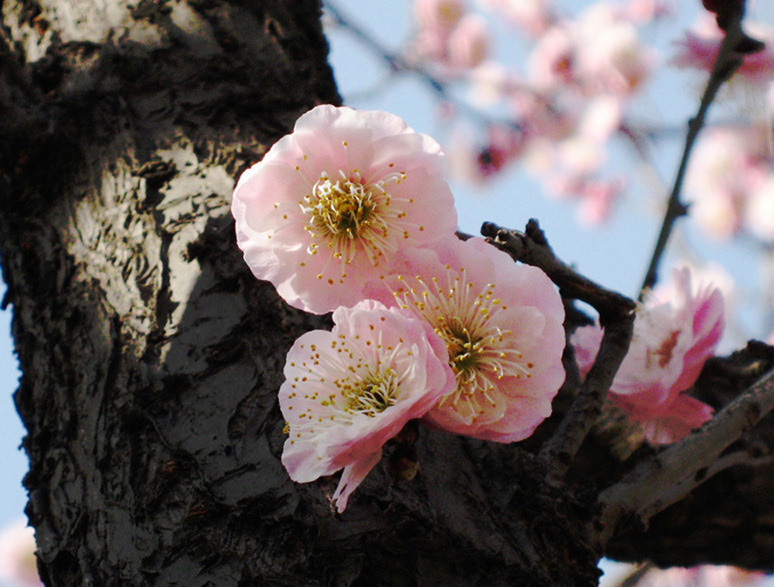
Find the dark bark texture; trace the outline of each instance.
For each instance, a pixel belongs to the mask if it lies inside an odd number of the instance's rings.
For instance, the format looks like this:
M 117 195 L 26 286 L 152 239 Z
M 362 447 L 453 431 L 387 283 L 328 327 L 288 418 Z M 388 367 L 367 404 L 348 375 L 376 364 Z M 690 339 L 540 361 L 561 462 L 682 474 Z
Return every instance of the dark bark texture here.
M 329 504 L 335 477 L 300 486 L 290 481 L 279 460 L 285 435 L 276 397 L 286 352 L 298 334 L 330 325 L 328 321 L 287 307 L 269 285 L 252 278 L 235 244 L 229 202 L 235 179 L 314 104 L 340 102 L 327 57 L 319 0 L 3 0 L 0 36 L 0 248 L 22 377 L 15 401 L 29 433 L 23 443 L 30 458 L 28 515 L 36 530 L 40 573 L 48 586 L 440 586 L 588 586 L 597 584 L 599 550 L 590 534 L 598 491 L 624 472 L 602 442 L 587 441 L 570 471 L 569 485 L 545 482 L 546 466 L 535 456 L 571 399 L 571 392 L 557 400 L 557 414 L 526 444 L 506 446 L 460 438 L 414 426 L 386 448 L 383 461 L 355 493 L 345 514 L 337 516 Z M 654 535 L 624 526 L 611 552 L 627 559 L 655 558 L 670 563 L 719 558 L 725 518 L 714 517 L 710 539 L 688 538 L 673 550 L 669 526 L 653 525 Z M 749 517 L 737 517 L 736 547 L 757 547 L 758 558 L 725 556 L 726 561 L 772 568 L 772 485 L 750 482 L 750 471 L 707 487 L 712 499 L 727 499 L 710 488 L 746 485 L 745 504 L 764 491 L 770 499 Z M 693 528 L 702 511 L 682 510 L 681 528 Z M 743 531 L 751 517 L 759 524 L 754 545 Z M 421 470 L 412 480 L 402 480 L 418 460 Z M 569 377 L 567 390 L 577 389 L 577 378 Z

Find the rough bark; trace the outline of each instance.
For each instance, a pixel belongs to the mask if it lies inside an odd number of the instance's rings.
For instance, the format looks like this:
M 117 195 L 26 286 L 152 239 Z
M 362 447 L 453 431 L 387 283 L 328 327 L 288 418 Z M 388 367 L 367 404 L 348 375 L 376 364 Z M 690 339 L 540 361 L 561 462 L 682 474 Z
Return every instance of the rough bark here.
M 387 447 L 385 458 L 354 495 L 344 515 L 335 514 L 329 502 L 336 478 L 303 485 L 291 483 L 280 463 L 284 428 L 276 399 L 286 351 L 302 331 L 328 326 L 328 321 L 286 307 L 270 285 L 253 279 L 236 249 L 228 205 L 235 178 L 315 103 L 340 101 L 327 61 L 318 0 L 140 0 L 3 0 L 0 55 L 0 248 L 22 378 L 15 400 L 29 433 L 23 443 L 30 458 L 28 516 L 36 529 L 40 570 L 46 585 L 182 585 L 186 586 L 409 585 L 595 585 L 600 547 L 591 547 L 597 493 L 625 472 L 603 443 L 592 438 L 579 452 L 567 481 L 546 483 L 546 466 L 534 456 L 559 421 L 578 381 L 570 377 L 554 418 L 523 445 L 500 446 L 415 427 Z M 630 559 L 651 555 L 666 543 L 657 536 L 637 547 L 610 549 Z M 718 552 L 689 539 L 673 562 L 711 557 Z M 758 559 L 738 559 L 758 567 L 774 559 L 774 543 L 759 541 Z M 422 467 L 414 480 L 400 481 L 417 460 Z

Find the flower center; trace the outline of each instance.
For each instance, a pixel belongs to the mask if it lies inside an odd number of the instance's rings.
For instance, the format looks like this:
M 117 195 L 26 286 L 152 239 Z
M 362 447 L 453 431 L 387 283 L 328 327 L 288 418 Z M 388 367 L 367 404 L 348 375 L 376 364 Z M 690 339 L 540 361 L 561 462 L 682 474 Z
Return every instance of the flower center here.
M 436 331 L 446 343 L 451 365 L 455 373 L 469 376 L 478 367 L 484 351 L 484 340 L 479 337 L 473 337 L 468 329 L 458 317 L 452 317 L 450 321 L 444 316 L 438 316 L 438 324 Z
M 341 391 L 347 402 L 345 410 L 350 413 L 358 413 L 373 417 L 396 403 L 398 392 L 395 371 L 388 369 L 383 372 L 371 373 L 364 379 L 352 386 L 344 385 Z
M 361 183 L 354 182 L 348 179 L 333 181 L 324 176 L 315 186 L 313 192 L 313 201 L 311 207 L 311 224 L 321 234 L 351 239 L 357 238 L 363 230 L 373 222 L 377 205 L 370 190 Z
M 396 237 L 410 238 L 405 225 L 407 213 L 403 208 L 413 203 L 413 199 L 394 198 L 387 189 L 389 183 L 399 184 L 407 176 L 403 173 L 393 172 L 374 182 L 365 181 L 356 169 L 347 174 L 340 169 L 338 178 L 331 178 L 324 172 L 313 186 L 311 194 L 304 197 L 300 207 L 308 219 L 305 228 L 313 239 L 307 250 L 313 255 L 318 253 L 322 240 L 332 252 L 334 258 L 341 260 L 342 274 L 346 274 L 346 265 L 350 264 L 358 254 L 362 254 L 374 265 L 378 265 L 380 258 L 396 250 Z
M 468 281 L 464 267 L 457 272 L 447 266 L 446 284 L 442 285 L 435 276 L 429 284 L 420 276 L 416 276 L 411 283 L 392 291 L 402 308 L 411 310 L 432 325 L 435 331 L 446 343 L 451 367 L 456 376 L 457 384 L 456 390 L 442 399 L 440 405 L 451 405 L 468 413 L 481 414 L 487 410 L 486 405 L 494 406 L 497 402 L 493 399 L 495 394 L 499 394 L 498 381 L 506 377 L 530 377 L 534 365 L 525 360 L 522 352 L 516 346 L 512 331 L 497 315 L 508 308 L 494 297 L 494 284 L 488 284 L 476 294 L 476 284 Z M 460 406 L 460 401 L 467 406 Z

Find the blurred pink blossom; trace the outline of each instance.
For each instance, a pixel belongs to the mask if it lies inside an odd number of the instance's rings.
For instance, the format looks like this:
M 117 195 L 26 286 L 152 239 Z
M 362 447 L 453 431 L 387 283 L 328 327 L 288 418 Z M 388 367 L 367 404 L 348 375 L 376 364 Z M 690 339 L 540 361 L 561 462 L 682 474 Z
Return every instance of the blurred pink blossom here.
M 752 234 L 762 240 L 771 242 L 774 241 L 774 173 L 772 171 L 758 187 L 755 191 L 750 194 L 745 211 L 745 218 L 746 224 Z
M 551 403 L 565 377 L 561 359 L 564 343 L 562 302 L 553 284 L 543 272 L 533 267 L 515 264 L 509 256 L 480 239 L 471 239 L 451 246 L 403 251 L 395 274 L 387 276 L 370 291 L 372 295 L 388 304 L 396 304 L 428 322 L 446 343 L 451 366 L 456 376 L 456 390 L 443 398 L 425 417 L 429 422 L 447 431 L 499 442 L 511 442 L 525 439 L 551 412 Z
M 655 64 L 655 53 L 641 42 L 638 30 L 632 23 L 616 18 L 602 11 L 602 5 L 596 5 L 587 11 L 578 22 L 578 32 L 577 71 L 585 89 L 594 93 L 611 93 L 625 95 L 631 94 L 640 88 L 648 78 Z
M 8 524 L 0 533 L 0 585 L 11 587 L 42 587 L 42 583 L 38 576 L 35 552 L 36 548 L 34 530 L 27 525 L 27 519 L 21 519 Z
M 541 36 L 554 20 L 552 0 L 480 0 L 481 4 L 490 10 L 498 13 L 515 25 L 534 37 Z
M 693 30 L 685 32 L 685 38 L 678 43 L 679 50 L 669 63 L 678 67 L 693 68 L 711 71 L 717 57 L 724 34 L 718 26 L 715 20 L 707 13 L 703 13 Z M 766 46 L 762 51 L 744 56 L 742 64 L 734 75 L 749 83 L 764 84 L 771 82 L 774 78 L 774 34 L 771 29 L 755 23 L 746 23 L 746 29 L 753 38 L 763 41 Z
M 684 268 L 674 271 L 674 281 L 667 300 L 663 290 L 650 296 L 638 309 L 630 348 L 612 384 L 608 397 L 612 403 L 624 411 L 630 419 L 641 426 L 648 441 L 653 444 L 668 444 L 680 439 L 711 418 L 712 408 L 685 393 L 696 381 L 705 362 L 713 353 L 724 327 L 723 299 L 719 290 L 708 285 L 693 289 L 689 270 Z M 569 339 L 575 348 L 579 370 L 584 375 L 589 371 L 602 339 L 602 329 L 598 325 L 580 328 Z
M 341 305 L 353 305 L 362 298 L 361 285 L 368 279 L 377 277 L 389 269 L 393 255 L 402 248 L 421 245 L 442 238 L 454 238 L 457 221 L 452 194 L 442 175 L 440 147 L 431 137 L 413 132 L 400 118 L 390 113 L 320 105 L 298 119 L 293 133 L 280 139 L 259 162 L 242 175 L 234 192 L 232 211 L 236 221 L 237 241 L 255 277 L 271 281 L 288 304 L 315 313 L 325 313 Z
M 448 55 L 449 63 L 452 67 L 462 69 L 470 69 L 479 65 L 486 59 L 489 49 L 489 33 L 487 29 L 486 22 L 480 15 L 466 14 L 459 22 L 451 32 L 448 42 Z
M 560 25 L 556 25 L 547 30 L 539 39 L 530 56 L 529 65 L 530 79 L 537 88 L 544 89 L 555 88 L 564 84 L 575 82 L 575 45 L 574 40 L 568 27 Z
M 331 332 L 318 330 L 303 334 L 289 351 L 284 369 L 285 381 L 279 390 L 279 403 L 287 424 L 288 437 L 284 446 L 282 462 L 293 481 L 305 483 L 344 469 L 337 489 L 332 498 L 339 512 L 344 511 L 350 495 L 379 461 L 384 443 L 398 433 L 410 419 L 422 417 L 443 395 L 454 389 L 454 376 L 447 362 L 445 344 L 425 322 L 415 319 L 395 308 L 389 310 L 377 302 L 368 299 L 350 309 L 341 307 L 333 312 L 334 327 Z
M 762 199 L 754 204 L 757 208 L 766 209 L 767 179 L 774 173 L 765 136 L 752 128 L 716 127 L 705 131 L 695 149 L 685 178 L 685 192 L 692 200 L 691 215 L 703 229 L 716 238 L 730 238 L 744 229 L 755 227 L 754 232 L 765 237 L 770 231 L 766 226 L 767 218 L 758 218 L 748 208 L 758 193 Z
M 435 30 L 448 32 L 452 30 L 466 13 L 466 6 L 464 0 L 415 0 L 414 5 L 414 12 L 417 22 L 422 29 L 429 30 Z
M 728 566 L 703 565 L 691 568 L 676 567 L 667 569 L 653 569 L 647 572 L 637 584 L 638 587 L 751 587 L 755 585 L 761 585 L 766 579 L 766 574 L 759 572 L 754 572 Z
M 669 3 L 663 0 L 627 0 L 619 9 L 619 13 L 621 17 L 636 24 L 646 24 L 652 21 L 666 16 L 670 14 L 670 7 Z

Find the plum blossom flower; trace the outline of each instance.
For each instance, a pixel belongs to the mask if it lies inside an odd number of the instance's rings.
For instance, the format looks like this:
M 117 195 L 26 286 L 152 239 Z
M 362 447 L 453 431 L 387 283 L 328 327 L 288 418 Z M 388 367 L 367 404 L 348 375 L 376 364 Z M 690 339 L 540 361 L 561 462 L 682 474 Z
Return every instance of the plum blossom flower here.
M 441 247 L 402 251 L 394 274 L 386 276 L 370 290 L 371 295 L 387 304 L 397 305 L 428 322 L 446 344 L 450 364 L 456 378 L 456 388 L 446 396 L 424 417 L 430 423 L 447 431 L 499 442 L 511 442 L 527 438 L 551 412 L 551 403 L 565 377 L 561 361 L 565 340 L 562 326 L 564 310 L 558 293 L 545 273 L 533 267 L 517 265 L 506 255 L 479 238 Z
M 645 574 L 637 585 L 641 587 L 749 587 L 763 584 L 767 576 L 761 572 L 749 571 L 729 566 L 702 565 L 697 567 L 687 568 L 677 567 L 666 569 L 652 569 Z
M 669 301 L 663 301 L 654 295 L 639 307 L 630 348 L 610 388 L 609 400 L 642 428 L 646 439 L 653 444 L 667 444 L 682 438 L 711 418 L 712 410 L 709 406 L 685 394 L 697 379 L 706 359 L 711 356 L 723 330 L 724 320 L 723 296 L 717 288 L 706 286 L 693 292 L 690 273 L 687 267 L 674 271 L 674 284 Z M 602 329 L 597 325 L 579 328 L 570 339 L 576 353 L 576 359 L 581 374 L 585 375 L 591 367 L 602 339 Z
M 595 92 L 610 92 L 623 95 L 631 94 L 642 86 L 649 76 L 655 61 L 654 53 L 641 42 L 638 30 L 633 24 L 615 16 L 615 12 L 603 5 L 596 5 L 591 9 L 586 11 L 578 23 L 577 38 L 578 47 L 577 58 L 578 76 L 582 79 L 586 89 Z
M 340 307 L 333 312 L 334 327 L 332 331 L 315 330 L 302 335 L 289 351 L 284 371 L 286 379 L 279 390 L 279 403 L 287 424 L 288 435 L 281 460 L 293 481 L 304 483 L 343 469 L 343 474 L 332 498 L 339 512 L 344 511 L 350 495 L 379 461 L 384 443 L 398 433 L 409 420 L 423 416 L 442 396 L 453 389 L 454 377 L 447 363 L 445 345 L 428 325 L 395 308 L 389 309 L 372 300 L 366 300 L 351 308 Z
M 234 192 L 232 211 L 236 221 L 237 242 L 255 276 L 272 282 L 281 296 L 294 307 L 320 314 L 345 304 L 351 306 L 362 299 L 360 284 L 387 271 L 394 253 L 404 247 L 417 246 L 445 237 L 453 239 L 457 220 L 450 190 L 442 175 L 440 146 L 430 137 L 412 131 L 402 119 L 390 113 L 320 105 L 298 119 L 293 133 L 280 139 L 258 163 L 243 173 Z
M 28 526 L 26 519 L 13 522 L 6 526 L 0 533 L 0 584 L 10 587 L 42 587 L 42 583 L 38 576 L 35 554 L 36 547 L 34 534 L 34 530 Z
M 485 59 L 489 51 L 489 33 L 485 21 L 480 15 L 466 14 L 459 22 L 451 33 L 448 42 L 448 58 L 451 66 L 462 69 L 471 69 L 481 64 Z
M 438 30 L 448 32 L 454 28 L 466 12 L 465 2 L 462 0 L 416 0 L 414 3 L 414 12 L 418 23 L 423 29 Z
M 683 68 L 691 68 L 711 71 L 717 58 L 724 34 L 713 18 L 708 15 L 703 15 L 691 31 L 687 31 L 683 40 L 678 43 L 679 49 L 671 61 L 672 65 Z M 770 47 L 774 39 L 774 33 L 771 29 L 755 23 L 746 23 L 746 28 L 755 39 L 759 39 L 765 43 L 765 48 L 755 53 L 745 55 L 742 63 L 735 73 L 735 77 L 749 84 L 760 87 L 774 80 L 774 50 Z
M 774 242 L 774 173 L 770 173 L 760 186 L 750 195 L 745 212 L 745 216 L 746 224 L 752 234 L 757 237 L 765 241 Z
M 693 199 L 691 215 L 701 227 L 712 236 L 721 239 L 730 238 L 747 227 L 757 234 L 767 234 L 766 218 L 758 218 L 758 212 L 747 210 L 751 205 L 755 209 L 766 210 L 767 177 L 771 177 L 772 171 L 766 135 L 752 128 L 717 127 L 707 130 L 697 145 L 686 175 L 685 190 Z

